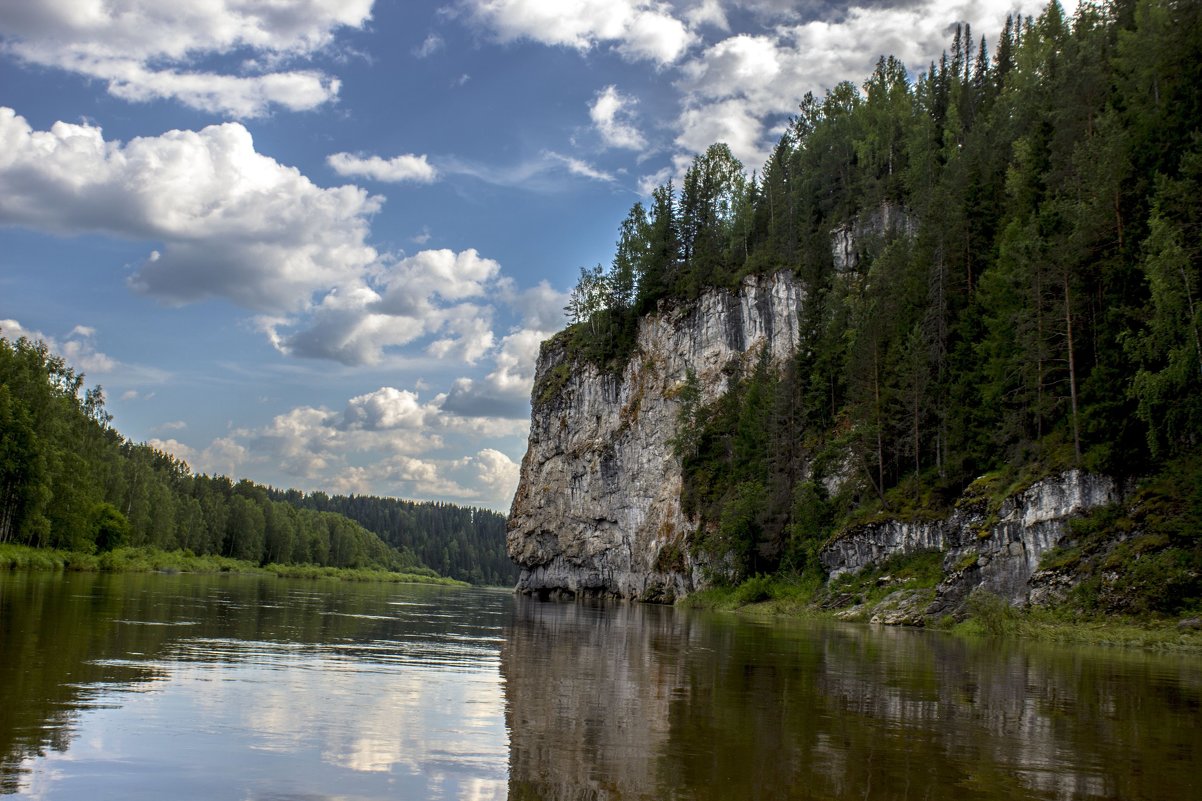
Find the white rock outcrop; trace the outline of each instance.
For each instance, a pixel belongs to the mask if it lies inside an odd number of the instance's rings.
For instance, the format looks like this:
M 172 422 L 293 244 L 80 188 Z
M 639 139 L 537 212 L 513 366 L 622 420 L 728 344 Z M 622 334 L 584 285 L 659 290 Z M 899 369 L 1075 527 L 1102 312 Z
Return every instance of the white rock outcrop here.
M 605 373 L 590 364 L 569 363 L 565 344 L 558 338 L 545 343 L 537 368 L 529 443 L 509 520 L 507 551 L 521 569 L 517 590 L 541 595 L 584 594 L 666 601 L 695 590 L 701 583 L 701 570 L 690 554 L 689 543 L 696 527 L 680 511 L 681 469 L 671 445 L 677 429 L 681 392 L 690 368 L 696 375 L 703 404 L 727 391 L 731 363 L 753 364 L 763 351 L 778 365 L 796 350 L 802 287 L 789 271 L 769 276 L 749 276 L 737 290 L 708 290 L 694 303 L 658 311 L 639 320 L 635 353 L 620 374 Z
M 839 274 L 859 269 L 863 248 L 879 249 L 888 238 L 899 235 L 912 236 L 917 228 L 915 221 L 905 209 L 885 201 L 876 209 L 862 212 L 850 221 L 830 231 L 833 266 Z
M 818 557 L 832 578 L 881 563 L 893 556 L 933 550 L 944 552 L 943 567 L 944 577 L 928 614 L 955 613 L 970 593 L 979 587 L 1018 605 L 1032 602 L 1032 578 L 1037 573 L 1041 556 L 1069 536 L 1069 520 L 1098 507 L 1120 500 L 1118 487 L 1112 478 L 1074 469 L 1046 478 L 1003 500 L 995 514 L 990 515 L 984 502 L 962 502 L 947 519 L 926 521 L 887 520 L 856 527 L 826 545 Z

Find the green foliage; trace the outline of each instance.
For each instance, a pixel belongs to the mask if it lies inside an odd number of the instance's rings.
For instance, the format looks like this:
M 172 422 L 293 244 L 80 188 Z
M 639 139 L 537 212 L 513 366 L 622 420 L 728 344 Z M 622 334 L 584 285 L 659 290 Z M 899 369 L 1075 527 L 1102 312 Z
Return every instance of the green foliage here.
M 328 566 L 306 565 L 285 565 L 274 564 L 264 567 L 265 571 L 282 578 L 317 579 L 327 579 L 368 582 L 434 584 L 450 586 L 464 586 L 464 582 L 437 575 L 431 570 L 426 569 L 404 572 L 387 571 L 374 568 L 341 568 Z
M 813 613 L 812 603 L 819 595 L 822 584 L 821 576 L 815 574 L 803 576 L 787 575 L 766 576 L 758 573 L 739 584 L 711 587 L 689 595 L 676 603 L 686 608 L 720 610 L 724 611 L 746 609 L 766 614 L 804 615 Z
M 66 552 L 46 548 L 39 548 L 11 543 L 2 543 L 0 547 L 0 569 L 17 570 L 60 571 L 67 570 L 72 556 Z
M 726 144 L 717 142 L 696 158 L 685 173 L 680 197 L 678 230 L 680 235 L 682 269 L 676 283 L 686 298 L 696 298 L 704 288 L 714 285 L 735 270 L 748 256 L 750 231 L 746 223 L 750 213 L 749 185 L 743 171 L 743 165 L 734 157 Z
M 762 357 L 753 373 L 745 378 L 732 374 L 731 389 L 713 404 L 698 407 L 696 390 L 687 380 L 681 394 L 680 420 L 674 445 L 681 458 L 684 477 L 682 504 L 687 512 L 701 517 L 706 534 L 694 545 L 722 566 L 727 579 L 736 581 L 754 573 L 776 571 L 786 551 L 788 511 L 791 504 L 790 480 L 777 474 L 775 468 L 790 471 L 801 469 L 798 461 L 785 462 L 793 450 L 785 444 L 795 419 L 787 413 L 791 405 L 780 401 L 781 382 Z
M 1007 601 L 987 591 L 978 589 L 969 596 L 967 603 L 967 610 L 973 627 L 980 633 L 992 636 L 1011 634 L 1016 631 L 1022 614 Z
M 664 546 L 657 555 L 654 565 L 655 570 L 661 572 L 682 572 L 687 568 L 686 554 L 679 544 L 673 542 Z
M 540 382 L 536 384 L 533 390 L 534 406 L 542 406 L 558 397 L 571 376 L 571 368 L 567 362 L 560 362 L 551 369 L 547 371 Z
M 487 510 L 433 502 L 417 502 L 368 496 L 330 496 L 320 492 L 305 494 L 295 490 L 269 492 L 269 496 L 306 512 L 329 515 L 333 519 L 348 519 L 360 525 L 400 552 L 413 555 L 413 562 L 402 570 L 408 573 L 422 573 L 421 564 L 437 569 L 439 574 L 476 585 L 513 586 L 517 578 L 517 569 L 505 551 L 506 520 L 503 515 Z M 336 560 L 334 566 L 355 567 L 354 563 L 339 566 Z
M 888 595 L 899 590 L 933 589 L 943 577 L 942 568 L 943 554 L 938 551 L 918 551 L 920 552 L 896 554 L 880 564 L 855 573 L 846 573 L 831 581 L 827 589 L 827 597 L 845 596 L 852 599 L 857 603 L 873 604 L 882 600 Z
M 129 442 L 111 427 L 100 388 L 84 389 L 83 378 L 42 343 L 0 337 L 0 546 L 10 544 L 55 550 L 68 556 L 11 558 L 14 565 L 76 569 L 190 569 L 189 562 L 175 563 L 145 554 L 189 553 L 188 559 L 228 559 L 235 565 L 273 563 L 391 571 L 428 571 L 405 542 L 390 543 L 333 509 L 296 508 L 288 498 L 275 498 L 270 490 L 245 480 L 235 484 L 224 476 L 193 475 L 186 464 L 147 445 Z M 478 538 L 462 537 L 458 526 L 442 545 L 459 550 L 460 542 L 481 541 L 475 548 L 463 548 L 468 565 L 452 560 L 468 581 L 508 583 L 512 580 L 483 565 L 483 553 L 494 557 L 504 546 L 503 517 L 474 510 L 447 510 L 445 517 L 487 521 L 487 526 L 468 525 Z
M 1062 571 L 1071 569 L 1080 563 L 1082 555 L 1080 548 L 1068 546 L 1058 546 L 1044 552 L 1040 559 L 1038 570 L 1047 571 Z
M 791 522 L 787 529 L 788 535 L 785 552 L 781 564 L 781 570 L 798 574 L 820 570 L 817 559 L 817 551 L 829 539 L 834 527 L 834 511 L 821 484 L 811 481 L 804 481 L 797 484 L 794 492 Z
M 1043 554 L 1040 569 L 1066 573 L 1079 582 L 1066 600 L 1065 609 L 1084 614 L 1166 615 L 1174 616 L 1202 610 L 1202 453 L 1195 452 L 1167 462 L 1159 473 L 1143 481 L 1127 502 L 1099 508 L 1071 522 L 1069 541 Z
M 699 445 L 699 440 L 702 427 L 699 383 L 695 372 L 690 367 L 686 372 L 686 379 L 674 395 L 678 405 L 676 433 L 669 443 L 675 456 L 683 461 L 696 458 Z
M 735 578 L 740 579 L 746 576 L 751 567 L 752 550 L 760 538 L 762 532 L 761 515 L 766 503 L 766 491 L 761 483 L 748 480 L 735 486 L 730 496 L 723 504 L 716 536 L 704 543 L 704 547 L 723 558 L 731 567 Z
M 1150 314 L 1146 326 L 1133 332 L 1126 340 L 1129 352 L 1141 367 L 1134 377 L 1133 392 L 1139 403 L 1138 414 L 1148 427 L 1148 442 L 1154 453 L 1171 453 L 1198 445 L 1202 434 L 1202 255 L 1202 201 L 1197 194 L 1202 181 L 1202 134 L 1194 133 L 1192 149 L 1182 157 L 1180 178 L 1168 179 L 1161 176 L 1150 219 L 1142 264 L 1151 293 Z
M 964 553 L 957 561 L 952 568 L 952 573 L 958 573 L 966 570 L 976 564 L 979 559 L 978 552 L 971 550 Z
M 252 562 L 214 555 L 199 556 L 183 551 L 163 551 L 153 547 L 119 548 L 96 555 L 19 545 L 0 543 L 0 570 L 140 573 L 155 572 L 180 573 L 228 573 L 249 574 L 264 573 L 284 578 L 323 579 L 393 583 L 418 583 L 463 586 L 464 582 L 440 576 L 427 567 L 403 572 L 388 571 L 377 568 L 344 568 L 306 564 L 269 564 L 262 567 Z
M 759 574 L 746 580 L 737 586 L 731 596 L 731 601 L 740 606 L 764 601 L 772 598 L 772 579 L 768 576 Z
M 102 502 L 93 510 L 92 539 L 95 544 L 96 550 L 102 553 L 112 550 L 125 544 L 129 538 L 131 529 L 129 522 L 123 514 L 110 503 Z

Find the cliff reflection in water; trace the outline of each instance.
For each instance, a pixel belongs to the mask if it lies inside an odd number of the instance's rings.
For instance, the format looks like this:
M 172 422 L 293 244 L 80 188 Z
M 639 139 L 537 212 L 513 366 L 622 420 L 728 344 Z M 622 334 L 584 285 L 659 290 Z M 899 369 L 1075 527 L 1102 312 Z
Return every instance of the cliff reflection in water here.
M 520 601 L 501 653 L 510 743 L 510 800 L 559 801 L 615 799 L 864 798 L 1199 798 L 1202 730 L 1195 725 L 1202 705 L 1202 668 L 1197 659 L 1110 651 L 966 642 L 926 632 L 862 627 L 761 625 L 725 618 L 636 605 L 597 606 Z

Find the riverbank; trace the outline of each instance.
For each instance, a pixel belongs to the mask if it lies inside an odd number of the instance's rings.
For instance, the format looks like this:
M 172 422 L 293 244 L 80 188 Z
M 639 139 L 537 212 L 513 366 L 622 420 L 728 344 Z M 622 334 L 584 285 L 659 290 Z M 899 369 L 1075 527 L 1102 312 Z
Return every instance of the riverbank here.
M 182 551 L 165 551 L 148 547 L 119 548 L 98 555 L 52 549 L 45 549 L 7 543 L 0 545 L 0 570 L 79 572 L 136 572 L 225 573 L 271 575 L 283 578 L 314 579 L 333 579 L 348 581 L 431 584 L 467 587 L 467 583 L 445 577 L 389 571 L 376 568 L 341 568 L 311 565 L 256 564 L 251 562 L 213 555 L 198 556 Z
M 1194 613 L 1175 618 L 1153 616 L 1137 617 L 1114 617 L 1080 614 L 1067 609 L 1045 608 L 1019 609 L 991 596 L 982 595 L 969 604 L 968 617 L 959 621 L 947 620 L 929 624 L 929 628 L 972 639 L 993 637 L 1016 638 L 1053 642 L 1181 652 L 1202 653 L 1202 620 Z M 832 594 L 818 577 L 784 578 L 759 576 L 733 587 L 708 588 L 682 599 L 678 604 L 686 608 L 703 609 L 757 619 L 802 618 L 838 620 L 849 622 L 868 622 L 866 618 L 848 614 L 849 609 L 831 605 Z M 929 580 L 920 575 L 912 580 L 912 591 L 921 592 Z

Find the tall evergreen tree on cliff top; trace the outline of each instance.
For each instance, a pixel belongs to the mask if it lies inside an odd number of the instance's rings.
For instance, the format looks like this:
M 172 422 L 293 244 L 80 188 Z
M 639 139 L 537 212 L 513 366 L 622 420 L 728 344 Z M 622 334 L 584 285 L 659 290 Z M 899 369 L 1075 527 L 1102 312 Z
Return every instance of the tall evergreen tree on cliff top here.
M 677 281 L 681 247 L 673 185 L 671 181 L 653 190 L 652 203 L 646 228 L 645 241 L 639 272 L 636 312 L 640 315 L 652 311 L 658 301 L 669 294 Z
M 684 278 L 685 295 L 695 298 L 704 287 L 712 285 L 721 279 L 723 271 L 730 264 L 730 247 L 735 219 L 747 190 L 742 164 L 734 157 L 727 145 L 721 143 L 710 146 L 705 153 L 697 157 L 685 173 L 681 192 L 679 218 L 681 257 L 687 267 Z

